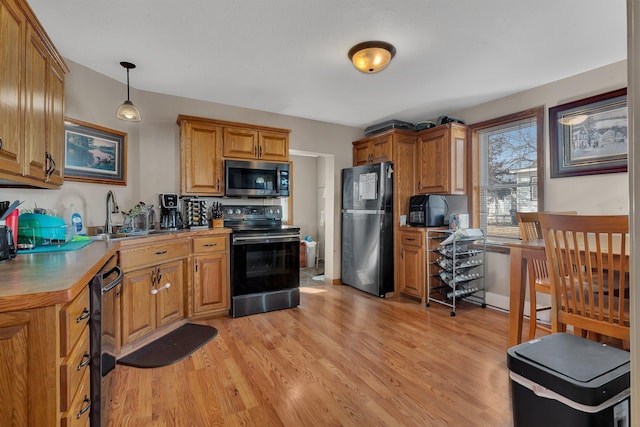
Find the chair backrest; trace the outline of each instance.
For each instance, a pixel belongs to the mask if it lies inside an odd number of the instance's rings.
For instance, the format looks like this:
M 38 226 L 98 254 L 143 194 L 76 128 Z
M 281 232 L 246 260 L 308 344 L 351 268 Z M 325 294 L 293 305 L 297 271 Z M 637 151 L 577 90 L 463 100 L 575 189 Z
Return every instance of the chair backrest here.
M 522 240 L 535 240 L 543 238 L 542 233 L 540 226 L 539 219 L 539 212 L 515 212 Z
M 544 240 L 552 290 L 552 332 L 564 331 L 567 325 L 573 325 L 575 333 L 585 335 L 586 331 L 617 338 L 628 343 L 630 337 L 629 322 L 628 274 L 629 254 L 629 221 L 627 215 L 574 215 L 541 213 L 539 217 Z
M 543 237 L 539 218 L 540 212 L 515 212 L 521 236 L 521 239 L 525 241 L 542 239 Z M 532 260 L 530 264 L 529 268 L 533 270 L 533 280 L 539 280 L 541 279 L 546 280 L 548 276 L 548 270 L 545 262 L 540 260 Z M 565 212 L 557 212 L 562 214 L 573 215 L 578 213 L 575 211 L 569 211 Z
M 540 212 L 515 212 L 522 240 L 535 240 L 542 239 L 543 237 L 539 219 Z M 567 211 L 565 212 L 553 212 L 559 214 L 577 214 L 577 211 Z

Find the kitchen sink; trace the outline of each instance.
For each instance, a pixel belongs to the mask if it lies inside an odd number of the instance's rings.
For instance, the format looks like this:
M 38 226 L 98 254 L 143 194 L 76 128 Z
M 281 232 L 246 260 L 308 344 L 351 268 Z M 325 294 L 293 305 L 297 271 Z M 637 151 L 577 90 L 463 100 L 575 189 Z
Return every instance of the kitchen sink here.
M 146 230 L 148 231 L 134 232 L 129 232 L 107 233 L 102 233 L 92 236 L 88 236 L 92 240 L 111 240 L 115 241 L 127 239 L 145 237 L 162 234 L 167 234 L 175 231 L 169 230 Z

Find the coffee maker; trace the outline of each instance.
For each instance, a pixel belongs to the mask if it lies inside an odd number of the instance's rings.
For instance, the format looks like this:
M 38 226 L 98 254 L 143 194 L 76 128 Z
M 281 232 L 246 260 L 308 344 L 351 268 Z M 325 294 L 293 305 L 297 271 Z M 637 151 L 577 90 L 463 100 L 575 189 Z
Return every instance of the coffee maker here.
M 160 225 L 161 229 L 170 230 L 182 229 L 182 217 L 179 211 L 179 198 L 177 194 L 173 193 L 165 193 L 159 195 L 161 212 Z

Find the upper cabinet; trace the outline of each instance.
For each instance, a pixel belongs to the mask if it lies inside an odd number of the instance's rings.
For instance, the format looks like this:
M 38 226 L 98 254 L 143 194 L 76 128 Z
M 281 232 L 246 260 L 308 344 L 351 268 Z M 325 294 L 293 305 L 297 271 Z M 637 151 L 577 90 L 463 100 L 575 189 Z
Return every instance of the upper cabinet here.
M 289 131 L 261 130 L 255 127 L 237 127 L 225 126 L 223 136 L 223 156 L 227 158 L 276 161 L 288 161 L 289 157 Z
M 289 161 L 289 130 L 244 124 L 183 115 L 179 115 L 177 121 L 180 128 L 181 160 L 181 195 L 224 196 L 224 159 L 236 159 L 274 161 Z
M 180 129 L 181 178 L 181 195 L 197 195 L 220 196 L 224 195 L 224 171 L 222 155 L 222 127 L 203 121 L 179 115 L 178 122 Z
M 447 194 L 467 194 L 466 154 L 467 126 L 456 123 L 449 123 L 418 132 L 417 137 L 419 149 L 419 166 L 417 188 L 417 193 L 424 194 L 434 193 Z
M 28 5 L 23 0 L 0 0 L 0 31 L 2 35 L 0 55 L 3 59 L 3 65 L 0 69 L 0 179 L 20 184 L 43 188 L 55 188 L 63 184 L 64 147 L 64 76 L 68 69 Z
M 393 157 L 392 133 L 386 132 L 385 133 L 376 135 L 357 141 L 353 142 L 353 165 L 358 166 L 373 163 L 391 161 Z

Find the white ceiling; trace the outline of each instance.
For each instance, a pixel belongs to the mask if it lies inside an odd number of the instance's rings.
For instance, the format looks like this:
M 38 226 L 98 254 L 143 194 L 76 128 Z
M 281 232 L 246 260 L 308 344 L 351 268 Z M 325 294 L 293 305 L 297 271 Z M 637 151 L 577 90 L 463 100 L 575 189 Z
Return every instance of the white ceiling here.
M 129 74 L 132 88 L 359 127 L 393 118 L 416 123 L 625 59 L 626 55 L 626 0 L 215 0 L 28 0 L 62 56 L 124 83 L 127 73 L 118 63 L 127 60 L 138 66 Z M 354 44 L 368 40 L 382 40 L 392 43 L 398 51 L 391 64 L 380 73 L 369 75 L 358 72 L 347 59 L 347 52 Z

